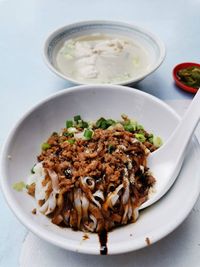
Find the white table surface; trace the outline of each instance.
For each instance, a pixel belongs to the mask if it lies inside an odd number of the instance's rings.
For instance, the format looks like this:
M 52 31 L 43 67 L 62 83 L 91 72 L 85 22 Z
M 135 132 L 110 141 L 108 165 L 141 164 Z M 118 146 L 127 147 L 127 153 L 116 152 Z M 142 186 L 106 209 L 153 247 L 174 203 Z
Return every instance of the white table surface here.
M 153 74 L 134 87 L 150 93 L 166 101 L 182 112 L 194 95 L 182 91 L 174 85 L 171 73 L 173 66 L 180 62 L 192 61 L 196 62 L 200 61 L 200 0 L 169 1 L 154 0 L 150 1 L 144 0 L 81 0 L 0 0 L 0 120 L 1 124 L 0 133 L 0 149 L 10 129 L 23 113 L 40 100 L 49 95 L 72 85 L 51 73 L 44 63 L 42 56 L 42 50 L 45 37 L 56 28 L 75 21 L 95 19 L 106 19 L 126 21 L 146 28 L 158 35 L 165 42 L 167 51 L 166 59 L 160 68 Z M 147 249 L 131 254 L 135 262 L 132 266 L 150 266 L 196 267 L 200 266 L 200 202 L 198 201 L 189 216 L 183 224 L 169 236 Z M 11 212 L 0 193 L 0 267 L 18 267 L 21 250 L 27 231 Z M 87 257 L 82 255 L 76 256 L 67 252 L 73 259 L 71 266 L 80 266 L 82 259 L 83 266 L 87 266 Z M 122 262 L 129 259 L 124 255 L 115 257 Z M 57 253 L 58 249 L 51 246 L 48 250 Z M 107 266 L 104 259 L 98 266 Z M 112 262 L 112 257 L 106 263 Z M 125 262 L 124 266 L 130 266 Z M 39 265 L 43 267 L 47 265 Z

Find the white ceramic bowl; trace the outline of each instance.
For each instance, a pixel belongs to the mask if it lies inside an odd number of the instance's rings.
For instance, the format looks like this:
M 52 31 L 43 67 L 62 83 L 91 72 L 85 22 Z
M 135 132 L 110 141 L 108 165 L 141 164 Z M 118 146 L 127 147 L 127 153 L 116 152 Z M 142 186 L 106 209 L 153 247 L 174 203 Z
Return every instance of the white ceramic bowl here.
M 135 42 L 139 46 L 146 50 L 147 55 L 149 58 L 149 64 L 148 69 L 144 69 L 138 76 L 130 78 L 128 80 L 119 82 L 115 82 L 115 84 L 132 84 L 141 80 L 156 70 L 160 65 L 163 61 L 165 56 L 165 47 L 163 43 L 157 36 L 142 28 L 137 26 L 121 22 L 107 21 L 84 21 L 65 26 L 56 30 L 49 35 L 45 43 L 44 50 L 44 57 L 48 67 L 55 73 L 61 77 L 76 84 L 80 84 L 95 83 L 95 81 L 87 82 L 87 83 L 76 79 L 68 75 L 67 76 L 61 72 L 57 66 L 56 59 L 57 54 L 59 50 L 62 46 L 66 40 L 90 34 L 98 33 L 105 34 L 112 34 L 127 37 Z
M 16 192 L 12 187 L 16 182 L 25 181 L 30 174 L 30 169 L 36 161 L 36 157 L 40 152 L 40 146 L 48 137 L 52 132 L 60 130 L 65 124 L 66 119 L 79 114 L 86 120 L 96 119 L 102 116 L 117 119 L 124 113 L 138 120 L 146 129 L 162 136 L 164 141 L 169 137 L 178 121 L 178 116 L 173 110 L 160 100 L 150 95 L 135 89 L 119 86 L 110 85 L 92 86 L 79 86 L 67 89 L 45 99 L 25 114 L 12 130 L 7 139 L 3 148 L 0 170 L 1 184 L 2 190 L 11 209 L 25 226 L 40 237 L 56 245 L 66 249 L 84 253 L 99 254 L 100 248 L 98 237 L 96 234 L 88 234 L 89 239 L 83 241 L 83 233 L 79 231 L 74 231 L 68 228 L 61 228 L 51 223 L 49 219 L 43 215 L 33 215 L 31 211 L 35 206 L 35 200 L 25 192 Z M 200 188 L 200 181 L 197 168 L 199 168 L 199 149 L 195 139 L 190 146 L 189 157 L 186 156 L 186 161 L 178 179 L 171 190 L 159 202 L 143 211 L 137 222 L 114 230 L 108 234 L 108 254 L 115 254 L 135 250 L 147 246 L 147 236 L 152 244 L 165 236 L 177 227 L 185 218 L 192 208 L 198 196 Z M 185 195 L 191 195 L 186 202 Z M 192 184 L 189 180 L 192 175 Z

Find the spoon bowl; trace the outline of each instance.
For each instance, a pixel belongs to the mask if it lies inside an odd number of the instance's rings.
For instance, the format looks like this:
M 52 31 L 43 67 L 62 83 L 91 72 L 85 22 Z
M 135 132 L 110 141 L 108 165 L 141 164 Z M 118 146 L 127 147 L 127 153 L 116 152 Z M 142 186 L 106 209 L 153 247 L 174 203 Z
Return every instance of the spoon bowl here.
M 168 190 L 172 185 L 176 179 L 179 173 L 182 166 L 187 146 L 191 139 L 193 133 L 199 121 L 200 117 L 200 108 L 199 110 L 200 102 L 200 90 L 198 90 L 193 100 L 188 109 L 184 115 L 182 119 L 166 143 L 160 148 L 154 152 L 149 155 L 148 160 L 148 166 L 156 179 L 155 191 L 153 195 L 146 202 L 141 205 L 140 209 L 146 208 L 160 199 Z

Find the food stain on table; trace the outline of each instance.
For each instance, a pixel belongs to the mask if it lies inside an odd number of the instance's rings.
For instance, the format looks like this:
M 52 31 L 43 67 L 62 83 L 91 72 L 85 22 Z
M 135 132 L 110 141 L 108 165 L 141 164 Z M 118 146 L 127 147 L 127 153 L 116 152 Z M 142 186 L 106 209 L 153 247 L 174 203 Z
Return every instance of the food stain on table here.
M 148 236 L 147 238 L 146 236 L 145 241 L 148 246 L 151 245 L 151 242 Z
M 83 236 L 83 241 L 89 239 L 89 236 L 85 233 Z

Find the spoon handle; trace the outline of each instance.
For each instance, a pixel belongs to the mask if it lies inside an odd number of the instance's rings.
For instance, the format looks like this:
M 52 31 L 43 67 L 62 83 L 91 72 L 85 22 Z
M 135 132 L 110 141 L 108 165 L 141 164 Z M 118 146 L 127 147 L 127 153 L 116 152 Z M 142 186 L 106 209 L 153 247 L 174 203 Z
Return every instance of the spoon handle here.
M 170 154 L 177 158 L 178 159 L 182 154 L 184 157 L 184 153 L 186 148 L 199 121 L 200 117 L 200 89 L 199 89 L 193 99 L 189 107 L 185 113 L 181 121 L 176 128 L 169 140 L 170 145 L 171 149 Z M 171 153 L 175 152 L 174 153 L 174 154 Z

